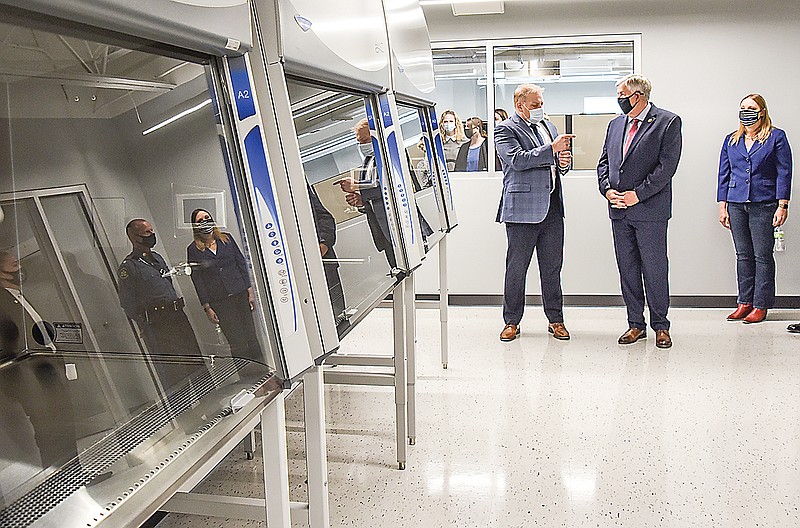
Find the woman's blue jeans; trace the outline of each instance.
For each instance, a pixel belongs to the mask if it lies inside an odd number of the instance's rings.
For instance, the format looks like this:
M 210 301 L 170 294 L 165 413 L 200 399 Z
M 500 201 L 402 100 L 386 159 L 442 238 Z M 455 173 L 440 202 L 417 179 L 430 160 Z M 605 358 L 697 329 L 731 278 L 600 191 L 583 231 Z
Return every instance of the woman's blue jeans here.
M 729 203 L 727 205 L 737 260 L 738 304 L 751 304 L 760 309 L 769 309 L 773 307 L 775 294 L 775 264 L 773 254 L 774 238 L 772 221 L 777 207 L 777 202 L 744 203 Z

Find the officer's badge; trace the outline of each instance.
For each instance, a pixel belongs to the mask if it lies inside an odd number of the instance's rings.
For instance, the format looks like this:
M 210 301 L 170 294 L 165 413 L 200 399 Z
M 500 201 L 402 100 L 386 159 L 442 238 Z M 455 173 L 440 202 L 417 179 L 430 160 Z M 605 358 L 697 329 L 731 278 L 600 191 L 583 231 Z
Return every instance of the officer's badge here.
M 124 279 L 128 277 L 128 270 L 124 267 L 120 269 L 119 276 L 122 279 Z

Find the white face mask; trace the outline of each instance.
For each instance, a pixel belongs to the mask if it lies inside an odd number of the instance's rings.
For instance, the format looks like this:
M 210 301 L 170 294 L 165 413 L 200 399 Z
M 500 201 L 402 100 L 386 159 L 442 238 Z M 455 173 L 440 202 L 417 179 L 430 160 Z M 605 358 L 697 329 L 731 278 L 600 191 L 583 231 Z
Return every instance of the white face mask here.
M 456 127 L 455 123 L 447 122 L 442 124 L 442 126 L 445 132 L 449 134 L 455 131 Z
M 540 122 L 544 119 L 544 111 L 542 107 L 535 109 L 530 109 L 529 124 L 536 124 Z

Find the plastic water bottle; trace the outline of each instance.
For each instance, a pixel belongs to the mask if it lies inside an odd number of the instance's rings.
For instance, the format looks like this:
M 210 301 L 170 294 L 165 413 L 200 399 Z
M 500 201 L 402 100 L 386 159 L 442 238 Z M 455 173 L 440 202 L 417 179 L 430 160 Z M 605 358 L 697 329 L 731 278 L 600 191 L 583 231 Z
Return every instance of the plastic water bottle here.
M 222 345 L 226 345 L 228 344 L 221 327 L 218 323 L 215 327 L 215 329 L 217 336 L 218 344 Z
M 774 227 L 774 240 L 775 238 L 774 247 L 775 252 L 785 251 L 785 234 L 781 226 Z

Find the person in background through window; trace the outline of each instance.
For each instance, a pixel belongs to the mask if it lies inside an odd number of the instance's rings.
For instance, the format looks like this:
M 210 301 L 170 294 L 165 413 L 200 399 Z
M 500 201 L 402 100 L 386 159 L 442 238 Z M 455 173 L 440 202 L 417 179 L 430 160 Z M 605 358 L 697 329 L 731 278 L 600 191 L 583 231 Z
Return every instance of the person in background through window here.
M 730 321 L 742 320 L 745 324 L 761 322 L 766 318 L 767 310 L 773 307 L 775 296 L 775 263 L 773 254 L 774 242 L 773 228 L 784 224 L 787 219 L 792 177 L 792 154 L 785 132 L 773 126 L 765 99 L 760 94 L 748 94 L 740 101 L 738 129 L 726 136 L 721 149 L 717 195 L 720 223 L 731 231 L 737 258 L 738 308 L 726 318 Z
M 505 110 L 501 108 L 497 108 L 494 112 L 495 124 L 498 124 L 507 119 L 508 119 L 508 114 Z
M 470 141 L 462 145 L 459 150 L 456 160 L 455 170 L 458 172 L 469 172 L 484 171 L 488 170 L 488 149 L 487 134 L 483 127 L 483 123 L 481 119 L 477 117 L 472 117 L 467 121 L 471 126 L 471 130 Z
M 201 304 L 210 322 L 220 327 L 230 346 L 232 356 L 264 362 L 259 344 L 252 315 L 255 306 L 253 290 L 250 279 L 249 267 L 241 251 L 230 233 L 222 232 L 216 224 L 210 213 L 202 209 L 195 209 L 191 215 L 194 242 L 187 247 L 187 262 L 194 265 L 190 276 Z
M 453 110 L 446 110 L 441 114 L 440 123 L 441 129 L 443 133 L 441 135 L 448 172 L 455 170 L 456 160 L 460 147 L 468 141 L 465 135 L 463 125 Z

